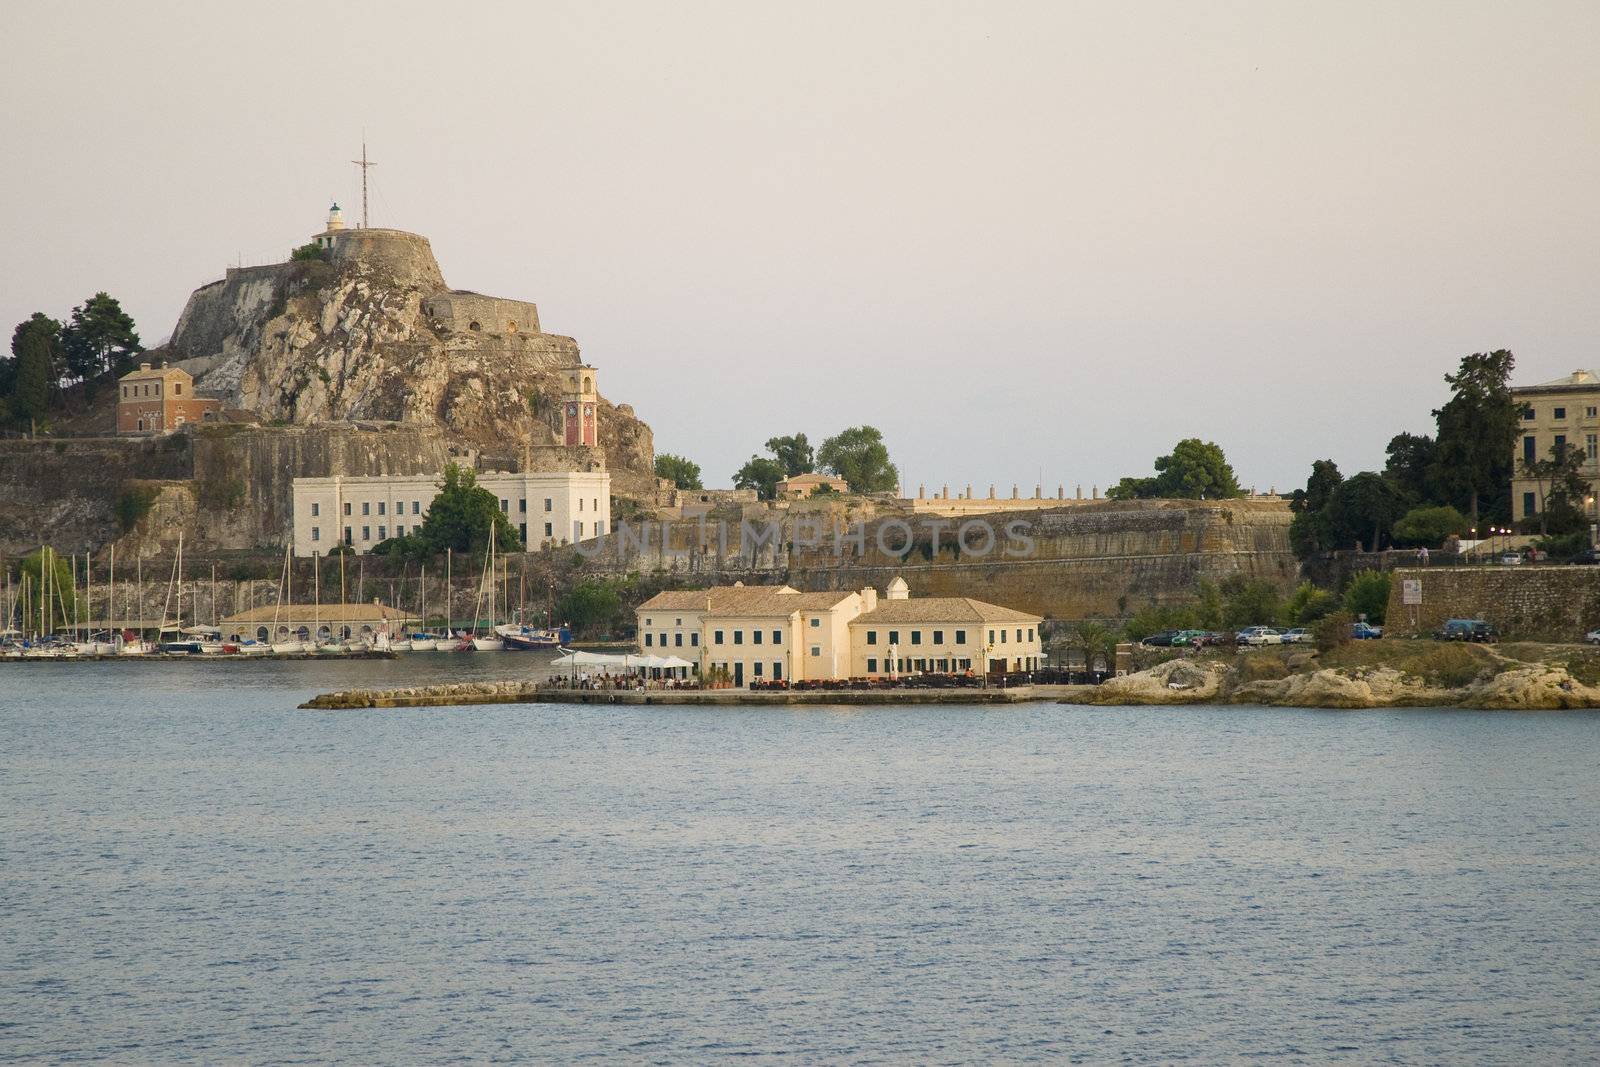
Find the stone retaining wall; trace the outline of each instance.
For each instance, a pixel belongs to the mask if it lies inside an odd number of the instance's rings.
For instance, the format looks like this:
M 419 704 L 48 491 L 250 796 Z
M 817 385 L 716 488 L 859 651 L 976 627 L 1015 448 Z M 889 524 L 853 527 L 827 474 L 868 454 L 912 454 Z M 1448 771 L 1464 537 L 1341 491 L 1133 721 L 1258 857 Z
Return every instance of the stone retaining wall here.
M 1386 618 L 1386 631 L 1392 636 L 1427 635 L 1452 618 L 1480 618 L 1492 624 L 1508 639 L 1567 641 L 1581 640 L 1583 633 L 1600 626 L 1600 566 L 1515 566 L 1483 565 L 1467 567 L 1396 568 Z M 1414 606 L 1403 604 L 1405 580 L 1421 581 L 1422 604 Z

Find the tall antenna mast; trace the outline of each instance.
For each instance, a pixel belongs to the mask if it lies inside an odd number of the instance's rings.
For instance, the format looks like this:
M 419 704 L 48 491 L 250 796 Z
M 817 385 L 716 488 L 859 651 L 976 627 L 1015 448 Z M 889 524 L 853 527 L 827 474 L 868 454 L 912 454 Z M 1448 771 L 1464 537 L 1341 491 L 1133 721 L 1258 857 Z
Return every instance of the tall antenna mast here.
M 362 149 L 362 159 L 350 161 L 362 169 L 362 229 L 368 228 L 368 168 L 377 164 L 367 161 L 366 145 L 363 138 Z

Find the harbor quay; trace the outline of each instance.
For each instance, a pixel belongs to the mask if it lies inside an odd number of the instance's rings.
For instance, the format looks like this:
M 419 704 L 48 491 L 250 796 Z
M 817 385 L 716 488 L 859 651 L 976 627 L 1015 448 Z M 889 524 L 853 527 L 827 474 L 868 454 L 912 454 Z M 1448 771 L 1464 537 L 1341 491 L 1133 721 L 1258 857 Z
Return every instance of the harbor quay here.
M 305 710 L 346 710 L 514 704 L 565 704 L 643 706 L 701 706 L 737 708 L 788 706 L 856 706 L 1007 705 L 1061 700 L 1082 686 L 1024 686 L 982 689 L 938 689 L 930 688 L 885 690 L 855 689 L 750 691 L 726 689 L 571 689 L 521 682 L 471 682 L 395 689 L 352 689 L 321 694 L 300 705 Z

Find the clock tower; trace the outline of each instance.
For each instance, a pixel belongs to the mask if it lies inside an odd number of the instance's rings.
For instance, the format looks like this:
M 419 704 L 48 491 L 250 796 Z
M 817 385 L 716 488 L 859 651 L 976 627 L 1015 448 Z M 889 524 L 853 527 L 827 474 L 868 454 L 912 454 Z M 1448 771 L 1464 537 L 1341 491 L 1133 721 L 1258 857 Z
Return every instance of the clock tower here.
M 595 386 L 595 370 L 592 366 L 581 365 L 564 371 L 564 387 L 562 397 L 562 443 L 568 446 L 598 447 L 597 407 L 598 395 Z

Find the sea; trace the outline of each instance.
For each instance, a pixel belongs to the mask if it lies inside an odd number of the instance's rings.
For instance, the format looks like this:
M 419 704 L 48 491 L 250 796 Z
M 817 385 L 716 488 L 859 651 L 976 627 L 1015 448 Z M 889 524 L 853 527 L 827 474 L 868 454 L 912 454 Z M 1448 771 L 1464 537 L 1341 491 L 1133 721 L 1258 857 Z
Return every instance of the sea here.
M 299 711 L 307 697 L 329 689 L 524 675 L 539 669 L 531 655 L 433 653 L 373 662 L 0 663 L 0 1061 L 23 1063 L 1134 1063 L 1592 1063 L 1600 1058 L 1600 714 L 1438 710 L 1330 711 L 1202 707 L 635 707 L 540 705 L 353 711 Z

